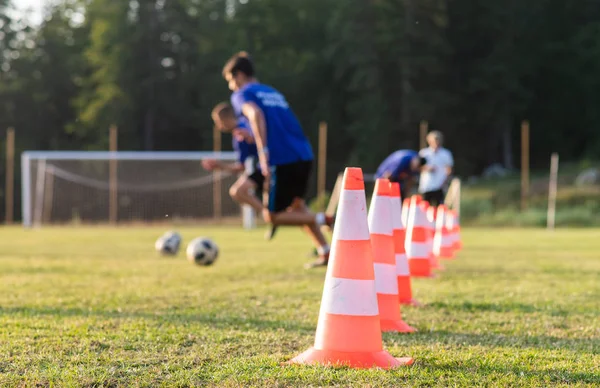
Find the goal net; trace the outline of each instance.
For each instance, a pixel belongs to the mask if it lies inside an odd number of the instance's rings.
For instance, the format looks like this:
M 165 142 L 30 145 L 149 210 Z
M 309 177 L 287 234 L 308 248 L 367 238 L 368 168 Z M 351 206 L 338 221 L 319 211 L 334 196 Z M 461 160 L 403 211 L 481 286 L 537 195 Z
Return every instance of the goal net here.
M 244 215 L 244 226 L 252 227 L 254 214 L 246 208 L 240 213 L 240 206 L 229 197 L 228 190 L 238 175 L 225 172 L 210 172 L 203 169 L 200 161 L 207 158 L 234 162 L 237 156 L 232 152 L 112 152 L 74 151 L 62 152 L 29 151 L 22 154 L 22 202 L 23 222 L 25 226 L 79 222 L 84 223 L 137 223 L 176 222 L 230 219 Z

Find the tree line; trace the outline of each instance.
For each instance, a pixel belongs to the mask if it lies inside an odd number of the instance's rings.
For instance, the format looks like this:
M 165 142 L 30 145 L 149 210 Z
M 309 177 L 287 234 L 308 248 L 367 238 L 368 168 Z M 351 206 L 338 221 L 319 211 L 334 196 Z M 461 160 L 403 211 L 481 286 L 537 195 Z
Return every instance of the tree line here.
M 209 150 L 212 146 L 211 107 L 230 96 L 220 71 L 226 59 L 239 49 L 249 51 L 256 62 L 259 79 L 283 91 L 316 147 L 318 122 L 329 122 L 328 185 L 345 165 L 358 165 L 371 172 L 388 153 L 401 148 L 419 147 L 418 123 L 424 119 L 446 135 L 446 145 L 454 152 L 458 176 L 477 174 L 494 162 L 510 167 L 518 166 L 520 121 L 531 120 L 531 167 L 547 167 L 550 152 L 559 152 L 563 161 L 597 157 L 600 150 L 600 11 L 600 2 L 593 0 L 482 1 L 478 0 L 93 0 L 61 0 L 45 7 L 43 23 L 32 26 L 26 17 L 16 15 L 10 0 L 0 0 L 0 128 L 16 127 L 18 153 L 25 150 L 95 150 L 108 148 L 108 128 L 112 124 L 119 126 L 119 148 L 130 150 Z

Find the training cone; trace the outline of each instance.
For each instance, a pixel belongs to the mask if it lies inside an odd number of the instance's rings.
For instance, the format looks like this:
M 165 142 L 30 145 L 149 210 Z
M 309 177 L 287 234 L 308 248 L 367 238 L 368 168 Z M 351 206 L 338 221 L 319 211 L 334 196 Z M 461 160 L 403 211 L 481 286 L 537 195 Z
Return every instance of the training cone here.
M 395 358 L 383 350 L 381 329 L 375 284 L 375 275 L 368 223 L 366 201 L 362 171 L 360 168 L 346 168 L 343 178 L 343 187 L 340 198 L 332 239 L 332 246 L 325 281 L 316 333 L 314 346 L 291 360 L 289 364 L 318 364 L 332 366 L 347 366 L 355 368 L 366 368 L 379 367 L 387 369 L 412 364 L 413 358 Z
M 402 320 L 399 305 L 398 286 L 396 272 L 396 265 L 393 232 L 391 187 L 388 179 L 377 179 L 368 214 L 368 222 L 372 246 L 375 277 L 375 284 L 382 331 L 408 333 L 416 331 Z
M 436 257 L 443 259 L 452 259 L 454 256 L 454 251 L 452 237 L 448 230 L 447 224 L 448 222 L 448 210 L 445 205 L 439 205 L 437 210 L 436 227 L 434 239 L 433 252 Z
M 457 252 L 458 251 L 462 249 L 462 241 L 460 235 L 460 220 L 458 214 L 455 210 L 452 210 L 453 221 L 454 227 L 453 226 L 454 240 L 454 248 Z
M 436 214 L 436 209 L 434 206 L 430 206 L 429 203 L 425 202 L 423 207 L 426 209 L 427 225 L 427 243 L 430 261 L 431 268 L 433 269 L 444 270 L 444 267 L 439 263 L 438 258 L 434 253 L 434 242 L 436 222 L 435 220 Z
M 404 305 L 421 306 L 421 304 L 412 297 L 412 285 L 407 257 L 406 258 L 405 243 L 406 232 L 402 217 L 404 210 L 400 200 L 400 183 L 390 182 L 391 194 L 391 205 L 394 246 L 395 259 L 396 263 L 396 272 L 398 288 L 399 302 Z
M 427 233 L 428 221 L 422 205 L 420 205 L 421 199 L 417 196 L 413 196 L 411 199 L 408 220 L 408 225 L 406 231 L 405 247 L 411 276 L 416 277 L 433 277 L 430 261 L 430 250 L 427 243 Z
M 405 228 L 408 224 L 408 217 L 410 206 L 410 198 L 405 198 L 402 202 L 401 219 L 404 226 Z

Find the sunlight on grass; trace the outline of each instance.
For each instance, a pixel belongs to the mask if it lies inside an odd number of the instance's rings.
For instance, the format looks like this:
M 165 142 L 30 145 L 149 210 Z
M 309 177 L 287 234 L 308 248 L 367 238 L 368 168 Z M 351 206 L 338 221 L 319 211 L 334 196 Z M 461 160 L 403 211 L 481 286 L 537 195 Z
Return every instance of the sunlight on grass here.
M 185 243 L 200 235 L 210 236 L 220 245 L 221 256 L 213 267 L 196 267 L 186 261 L 182 250 L 177 257 L 158 257 L 153 250 L 153 243 L 163 228 L 94 228 L 25 230 L 5 227 L 0 233 L 0 386 L 189 386 L 422 386 L 551 386 L 575 384 L 593 386 L 600 385 L 600 287 L 599 230 L 577 229 L 559 231 L 467 229 L 463 232 L 465 248 L 457 260 L 444 262 L 446 269 L 438 278 L 413 281 L 416 298 L 428 305 L 422 308 L 403 308 L 403 319 L 420 331 L 412 335 L 383 334 L 385 349 L 396 356 L 412 356 L 416 361 L 413 366 L 392 371 L 335 369 L 316 367 L 286 367 L 279 365 L 313 344 L 325 270 L 305 271 L 301 267 L 311 249 L 307 238 L 297 230 L 282 230 L 272 243 L 262 241 L 262 230 L 180 228 Z

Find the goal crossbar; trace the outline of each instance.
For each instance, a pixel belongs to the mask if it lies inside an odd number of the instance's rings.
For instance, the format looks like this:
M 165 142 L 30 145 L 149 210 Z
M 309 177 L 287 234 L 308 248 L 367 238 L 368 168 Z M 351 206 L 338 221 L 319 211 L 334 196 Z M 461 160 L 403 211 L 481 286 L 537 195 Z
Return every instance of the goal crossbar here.
M 195 151 L 196 152 L 184 151 L 179 152 L 175 151 L 118 151 L 114 152 L 108 151 L 26 151 L 22 153 L 22 161 L 27 159 L 48 160 L 137 160 L 141 161 L 168 160 L 178 161 L 193 160 L 200 160 L 208 158 L 223 160 L 231 160 L 236 159 L 236 152 L 231 152 Z

